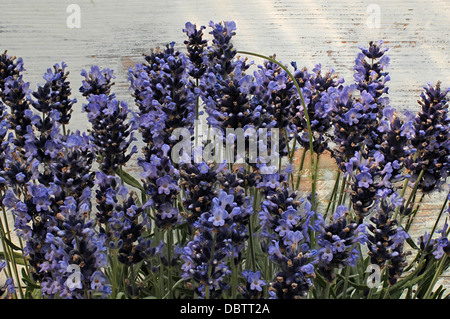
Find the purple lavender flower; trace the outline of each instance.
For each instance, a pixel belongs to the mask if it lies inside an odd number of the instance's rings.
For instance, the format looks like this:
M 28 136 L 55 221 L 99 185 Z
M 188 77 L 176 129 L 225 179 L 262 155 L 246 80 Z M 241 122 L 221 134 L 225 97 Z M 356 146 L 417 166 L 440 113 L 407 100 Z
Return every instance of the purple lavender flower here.
M 157 179 L 156 184 L 158 187 L 158 193 L 161 194 L 169 195 L 172 190 L 176 190 L 177 188 L 177 186 L 173 184 L 173 181 L 171 177 L 167 175 L 164 176 Z
M 58 116 L 57 121 L 63 125 L 67 125 L 70 121 L 72 110 L 72 106 L 76 103 L 76 99 L 70 99 L 71 91 L 70 86 L 70 82 L 67 80 L 69 73 L 66 69 L 67 67 L 66 63 L 62 62 L 60 67 L 59 63 L 53 66 L 54 72 L 49 68 L 43 78 L 47 81 L 43 86 L 38 86 L 37 91 L 32 93 L 33 96 L 36 100 L 32 102 L 33 107 L 37 110 L 45 114 L 50 114 L 53 110 L 58 112 Z
M 339 206 L 335 213 L 327 224 L 323 224 L 318 236 L 318 243 L 321 248 L 318 250 L 319 257 L 318 268 L 318 272 L 326 278 L 330 282 L 334 282 L 336 275 L 336 269 L 348 266 L 354 266 L 355 259 L 359 254 L 354 249 L 354 244 L 363 244 L 367 241 L 365 225 L 357 223 L 349 218 L 347 207 L 343 206 Z
M 358 180 L 358 187 L 363 188 L 369 188 L 370 186 L 373 182 L 371 174 L 366 171 L 359 173 L 356 177 L 357 182 Z
M 339 79 L 333 68 L 326 72 L 322 72 L 322 68 L 320 64 L 316 65 L 309 73 L 306 69 L 298 70 L 295 63 L 295 70 L 294 75 L 301 87 L 310 121 L 313 138 L 313 147 L 315 152 L 319 154 L 323 152 L 328 146 L 328 139 L 326 135 L 332 126 L 332 119 L 336 114 L 335 110 L 329 107 L 327 93 L 328 90 L 333 91 L 333 88 L 341 87 L 344 80 Z M 304 138 L 309 134 L 303 107 L 300 103 L 299 99 L 295 98 L 294 102 L 291 108 L 291 112 L 293 116 L 294 129 L 297 140 L 304 148 L 309 149 L 309 138 Z
M 18 58 L 8 55 L 6 50 L 4 53 L 0 55 L 0 98 L 4 100 L 5 83 L 6 79 L 11 78 L 18 78 L 21 72 L 25 71 L 23 62 L 22 58 Z
M 368 231 L 367 236 L 367 246 L 369 250 L 368 254 L 372 264 L 376 264 L 381 267 L 385 266 L 389 266 L 388 277 L 388 281 L 390 285 L 394 285 L 402 274 L 404 269 L 407 264 L 406 260 L 407 252 L 404 252 L 404 243 L 408 236 L 398 224 L 397 220 L 393 219 L 392 215 L 396 207 L 387 199 L 382 199 L 375 215 L 370 218 L 370 223 L 367 224 Z
M 446 100 L 446 96 L 450 89 L 442 89 L 439 81 L 434 87 L 429 84 L 422 93 L 419 102 L 421 106 L 421 111 L 414 118 L 411 142 L 412 149 L 409 155 L 405 160 L 405 165 L 411 175 L 411 181 L 416 181 L 421 171 L 423 170 L 423 177 L 419 182 L 418 188 L 423 192 L 428 193 L 441 187 L 445 181 L 449 171 L 450 137 L 450 129 L 449 131 L 450 120 L 448 116 L 448 104 Z
M 202 26 L 197 30 L 197 26 L 187 21 L 183 30 L 185 32 L 189 39 L 184 42 L 187 48 L 188 56 L 192 64 L 192 68 L 189 72 L 189 75 L 196 79 L 198 79 L 202 77 L 206 71 L 206 66 L 204 62 L 204 57 L 205 51 L 207 44 L 207 40 L 203 40 L 203 30 L 207 28 L 204 26 Z
M 16 290 L 14 286 L 14 282 L 12 278 L 7 278 L 3 286 L 0 286 L 0 297 L 2 297 L 6 292 L 6 298 L 13 298 L 14 294 L 15 294 Z M 7 262 L 3 261 L 1 262 L 0 263 L 0 274 L 4 267 L 5 267 L 6 263 Z
M 244 270 L 242 274 L 246 281 L 245 286 L 242 285 L 240 288 L 241 293 L 245 299 L 258 299 L 262 298 L 262 292 L 263 288 L 267 283 L 265 280 L 261 279 L 261 272 L 259 271 L 254 272 L 251 270 Z
M 23 75 L 18 75 L 20 76 L 6 78 L 4 82 L 3 99 L 4 103 L 11 108 L 9 119 L 10 126 L 15 132 L 16 137 L 13 142 L 17 146 L 22 148 L 25 144 L 25 136 L 27 133 L 28 126 L 31 125 L 30 103 L 29 103 L 27 98 L 30 93 L 30 88 L 29 90 L 30 82 L 23 82 Z
M 215 234 L 205 229 L 194 236 L 193 240 L 188 243 L 181 258 L 186 262 L 181 267 L 184 271 L 183 278 L 192 278 L 199 286 L 193 287 L 196 294 L 203 298 L 207 296 L 211 298 L 218 298 L 229 286 L 225 280 L 225 276 L 229 274 L 230 270 L 226 264 L 226 257 L 231 249 L 227 237 L 226 232 L 219 232 Z
M 102 94 L 110 96 L 114 99 L 114 94 L 110 95 L 111 88 L 114 84 L 113 80 L 115 79 L 114 72 L 110 69 L 106 68 L 104 69 L 100 69 L 99 66 L 94 65 L 93 67 L 92 65 L 89 74 L 86 70 L 82 70 L 81 74 L 84 78 L 82 85 L 79 90 L 83 96 L 88 97 L 91 95 L 102 95 Z
M 197 164 L 185 164 L 180 167 L 180 175 L 183 181 L 182 184 L 185 190 L 186 195 L 183 201 L 183 205 L 188 212 L 188 216 L 186 216 L 188 224 L 192 226 L 202 213 L 211 209 L 212 205 L 212 201 L 216 194 L 214 187 L 214 184 L 217 180 L 217 176 L 218 172 L 214 169 L 214 164 L 209 165 L 204 162 Z
M 441 259 L 444 254 L 445 254 L 450 257 L 450 246 L 448 238 L 448 225 L 446 222 L 442 228 L 443 229 L 436 231 L 442 235 L 434 241 L 433 245 L 435 249 L 433 252 L 434 257 L 437 259 Z
M 90 74 L 83 70 L 82 74 L 86 77 L 80 90 L 87 98 L 89 103 L 83 106 L 83 111 L 88 113 L 88 118 L 92 125 L 91 136 L 96 147 L 95 149 L 97 153 L 101 158 L 101 169 L 108 174 L 115 172 L 129 161 L 132 155 L 138 151 L 136 146 L 129 150 L 130 145 L 136 140 L 133 131 L 136 127 L 133 119 L 128 118 L 133 113 L 125 101 L 119 101 L 115 99 L 115 95 L 110 93 L 110 89 L 113 83 L 109 83 L 113 77 L 113 71 L 108 69 L 101 70 L 96 66 L 91 68 Z

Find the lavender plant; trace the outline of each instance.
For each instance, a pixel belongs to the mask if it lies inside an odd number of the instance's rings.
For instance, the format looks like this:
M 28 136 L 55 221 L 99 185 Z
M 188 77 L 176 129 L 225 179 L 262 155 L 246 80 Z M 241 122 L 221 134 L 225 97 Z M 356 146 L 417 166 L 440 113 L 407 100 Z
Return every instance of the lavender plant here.
M 71 96 L 68 67 L 64 62 L 46 70 L 43 83 L 34 92 L 23 78 L 23 61 L 2 53 L 0 57 L 0 196 L 2 203 L 0 268 L 7 278 L 0 288 L 0 297 L 57 299 L 106 298 L 302 299 L 311 298 L 446 298 L 446 286 L 435 287 L 449 265 L 448 216 L 450 196 L 446 195 L 432 227 L 416 239 L 411 231 L 427 197 L 446 187 L 449 157 L 448 89 L 443 89 L 441 83 L 427 85 L 420 97 L 418 114 L 397 111 L 388 101 L 389 59 L 382 40 L 359 48 L 354 67 L 354 83 L 346 84 L 332 68 L 325 72 L 319 63 L 311 71 L 293 61 L 288 67 L 272 56 L 236 50 L 232 42 L 238 28 L 233 21 L 211 22 L 206 27 L 187 22 L 182 30 L 187 37 L 184 54 L 174 42 L 153 50 L 127 72 L 134 106 L 117 99 L 113 89 L 115 75 L 111 69 L 94 66 L 83 72 L 80 93 L 86 100 L 82 107 L 92 128 L 84 132 L 67 130 L 76 101 Z M 329 155 L 336 163 L 336 179 L 329 195 L 317 194 L 319 159 Z M 301 178 L 307 151 L 311 159 L 311 181 Z M 279 157 L 278 163 L 267 163 L 264 153 Z M 206 119 L 210 131 L 200 132 L 199 121 Z M 136 152 L 138 173 L 130 171 Z M 262 58 L 260 66 L 243 56 Z M 262 133 L 274 129 L 262 140 Z M 251 144 L 259 147 L 255 156 Z M 300 152 L 300 164 L 293 161 Z M 142 149 L 131 144 L 141 141 Z

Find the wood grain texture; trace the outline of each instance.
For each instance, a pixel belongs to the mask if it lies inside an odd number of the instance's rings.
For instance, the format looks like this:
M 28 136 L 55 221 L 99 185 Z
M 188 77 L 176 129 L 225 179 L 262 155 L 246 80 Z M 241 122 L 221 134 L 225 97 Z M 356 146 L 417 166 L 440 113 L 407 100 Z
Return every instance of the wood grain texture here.
M 377 1 L 353 0 L 330 1 L 318 0 L 222 0 L 218 1 L 204 0 L 189 1 L 185 0 L 148 1 L 128 0 L 54 0 L 38 1 L 16 0 L 0 0 L 0 50 L 8 50 L 9 54 L 22 57 L 26 66 L 25 78 L 34 89 L 37 83 L 44 83 L 42 76 L 48 67 L 63 60 L 68 64 L 73 91 L 78 100 L 70 126 L 72 130 L 86 130 L 88 126 L 87 118 L 81 111 L 81 106 L 86 100 L 77 92 L 81 84 L 81 71 L 95 64 L 113 69 L 116 75 L 115 92 L 118 98 L 133 105 L 133 100 L 128 89 L 127 70 L 136 63 L 143 61 L 142 54 L 149 52 L 151 48 L 175 41 L 177 49 L 184 50 L 185 35 L 181 31 L 187 21 L 206 26 L 210 21 L 233 20 L 237 23 L 238 30 L 233 42 L 237 49 L 270 55 L 276 53 L 278 59 L 287 64 L 294 60 L 299 65 L 311 69 L 319 62 L 324 69 L 333 68 L 348 82 L 352 82 L 354 61 L 360 45 L 367 45 L 369 41 L 383 39 L 390 48 L 388 54 L 391 60 L 390 104 L 400 110 L 418 111 L 417 100 L 424 85 L 428 82 L 442 81 L 444 87 L 450 86 L 450 0 L 400 0 L 396 1 L 382 0 Z M 413 232 L 416 236 L 431 227 L 443 196 L 442 192 L 426 200 Z M 320 196 L 325 200 L 336 171 L 332 161 L 321 160 L 321 173 L 319 183 Z M 69 15 L 66 11 L 67 6 L 74 3 L 81 7 L 81 29 L 69 29 L 65 21 Z M 368 28 L 367 21 L 370 15 L 366 8 L 374 3 L 380 6 L 380 28 Z M 139 174 L 136 166 L 129 168 Z

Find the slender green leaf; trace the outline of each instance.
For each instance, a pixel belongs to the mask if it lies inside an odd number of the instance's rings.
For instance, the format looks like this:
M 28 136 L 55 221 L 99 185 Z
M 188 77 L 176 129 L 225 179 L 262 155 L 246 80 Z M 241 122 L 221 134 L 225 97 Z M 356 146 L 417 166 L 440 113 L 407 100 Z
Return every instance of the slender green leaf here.
M 327 284 L 325 279 L 319 274 L 316 271 L 316 277 L 314 281 L 320 286 L 324 288 L 325 288 Z
M 14 260 L 16 264 L 22 265 L 26 265 L 25 260 L 22 254 L 15 252 L 13 252 L 14 256 Z M 0 259 L 2 259 L 7 260 L 7 255 L 2 251 L 0 251 Z
M 122 169 L 120 168 L 118 168 L 116 172 L 116 174 L 122 178 L 124 183 L 125 183 L 140 190 L 141 191 L 145 192 L 145 190 L 141 183 L 131 175 Z
M 410 237 L 409 236 L 406 240 L 406 241 L 413 249 L 417 250 L 419 249 L 416 244 L 415 244 L 413 239 Z
M 10 246 L 13 250 L 22 251 L 23 251 L 23 249 L 19 247 L 9 240 L 9 239 L 5 237 L 4 236 L 3 241 L 4 239 L 8 246 Z
M 29 278 L 29 277 L 26 272 L 25 269 L 22 269 L 22 280 L 25 284 L 27 288 L 35 289 L 39 289 L 41 288 L 33 279 Z

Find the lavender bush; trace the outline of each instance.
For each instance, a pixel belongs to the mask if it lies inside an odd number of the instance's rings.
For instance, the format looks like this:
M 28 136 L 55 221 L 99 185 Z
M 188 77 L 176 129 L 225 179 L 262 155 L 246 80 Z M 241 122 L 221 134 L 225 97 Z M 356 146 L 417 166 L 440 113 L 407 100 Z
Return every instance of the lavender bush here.
M 439 83 L 427 85 L 419 98 L 420 112 L 398 112 L 388 99 L 389 65 L 388 49 L 381 40 L 359 48 L 354 67 L 354 79 L 347 83 L 332 70 L 299 68 L 295 62 L 285 65 L 272 56 L 236 50 L 232 43 L 236 28 L 236 23 L 229 21 L 198 27 L 188 21 L 182 31 L 187 35 L 185 53 L 177 50 L 174 42 L 153 50 L 127 72 L 134 107 L 114 95 L 114 71 L 96 66 L 83 73 L 80 91 L 85 100 L 81 107 L 91 125 L 85 133 L 66 129 L 77 101 L 71 98 L 68 66 L 63 62 L 48 69 L 35 92 L 23 78 L 24 62 L 5 53 L 0 56 L 0 196 L 2 204 L 0 270 L 6 274 L 6 281 L 0 284 L 0 296 L 7 298 L 80 299 L 103 298 L 179 298 L 288 299 L 311 298 L 445 298 L 449 296 L 439 281 L 449 265 L 448 216 L 450 195 L 446 183 L 450 167 L 450 125 L 446 90 Z M 445 192 L 433 228 L 414 239 L 410 230 L 428 194 Z M 337 178 L 327 194 L 316 194 L 320 158 L 330 156 L 336 162 Z M 302 177 L 307 153 L 311 161 L 311 179 Z M 263 60 L 260 65 L 248 60 L 249 56 Z M 126 167 L 137 164 L 138 176 Z M 203 133 L 201 123 L 210 128 Z M 265 136 L 265 140 L 255 139 L 255 135 Z

